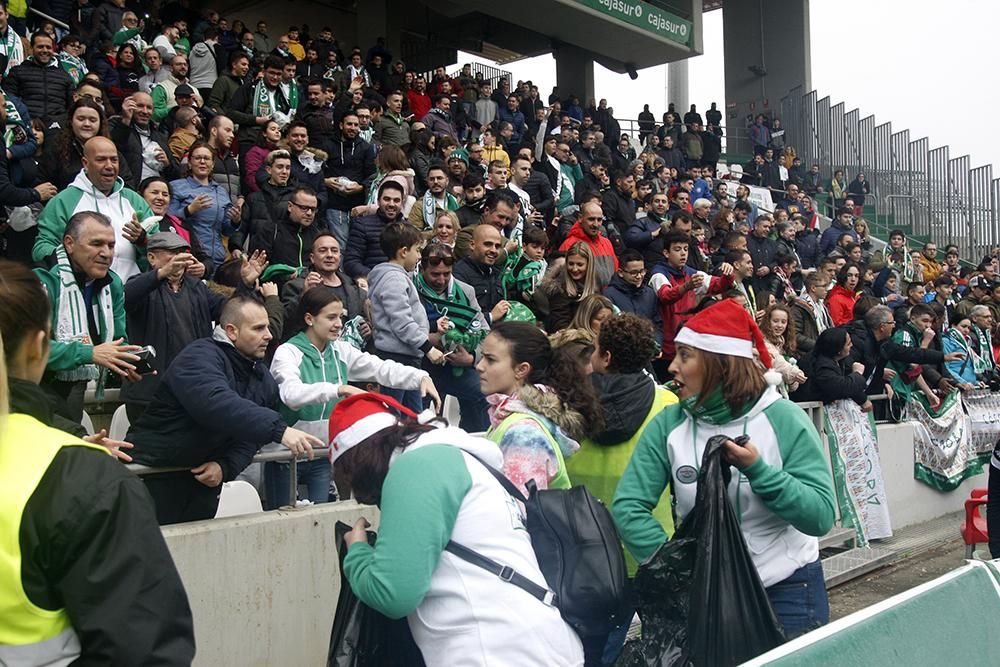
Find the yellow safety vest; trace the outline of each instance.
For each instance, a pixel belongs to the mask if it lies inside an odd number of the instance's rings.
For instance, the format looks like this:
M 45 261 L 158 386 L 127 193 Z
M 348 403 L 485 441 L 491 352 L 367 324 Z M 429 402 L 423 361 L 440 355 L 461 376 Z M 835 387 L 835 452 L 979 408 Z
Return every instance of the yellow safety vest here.
M 80 645 L 65 609 L 51 610 L 43 609 L 32 603 L 22 585 L 22 561 L 19 538 L 23 512 L 26 504 L 58 452 L 65 446 L 85 446 L 110 454 L 104 447 L 90 444 L 64 432 L 48 427 L 28 415 L 12 414 L 0 419 L 0 620 L 0 664 L 67 664 L 80 654 Z

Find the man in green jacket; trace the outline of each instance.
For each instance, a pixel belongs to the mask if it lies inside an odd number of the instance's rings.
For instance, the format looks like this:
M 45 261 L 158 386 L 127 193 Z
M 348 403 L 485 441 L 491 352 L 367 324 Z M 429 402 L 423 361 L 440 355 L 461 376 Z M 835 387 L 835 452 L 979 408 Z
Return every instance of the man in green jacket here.
M 386 110 L 376 123 L 374 130 L 374 141 L 379 144 L 405 147 L 409 145 L 410 124 L 402 118 L 403 94 L 399 91 L 393 91 L 386 96 Z
M 102 393 L 107 370 L 133 381 L 140 380 L 134 364 L 140 360 L 132 353 L 141 348 L 127 343 L 123 285 L 120 278 L 110 269 L 114 257 L 115 233 L 110 220 L 100 212 L 84 211 L 73 215 L 67 223 L 62 243 L 56 250 L 56 263 L 52 268 L 34 270 L 49 296 L 51 311 L 51 349 L 42 386 L 61 399 L 61 415 L 76 422 L 82 419 L 84 391 L 89 380 L 98 380 L 98 394 Z

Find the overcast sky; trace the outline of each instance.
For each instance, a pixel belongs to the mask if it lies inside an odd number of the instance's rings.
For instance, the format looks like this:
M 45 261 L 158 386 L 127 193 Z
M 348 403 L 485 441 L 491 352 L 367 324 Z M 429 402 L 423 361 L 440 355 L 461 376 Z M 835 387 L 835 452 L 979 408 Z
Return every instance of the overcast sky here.
M 874 113 L 877 125 L 890 120 L 894 131 L 910 128 L 912 140 L 928 135 L 932 147 L 950 145 L 951 158 L 970 153 L 973 167 L 992 162 L 995 177 L 1000 176 L 1000 135 L 990 129 L 983 114 L 1000 103 L 1000 95 L 989 45 L 998 39 L 995 26 L 1000 25 L 1000 3 L 981 0 L 953 0 L 946 6 L 921 0 L 905 2 L 886 0 L 811 0 L 810 10 L 813 87 L 821 97 L 829 95 L 833 104 L 844 101 L 847 109 L 860 108 L 862 118 Z M 606 97 L 619 118 L 635 118 L 646 102 L 658 119 L 666 107 L 666 65 L 640 70 L 637 81 L 596 66 L 595 77 L 596 97 Z M 713 100 L 724 110 L 722 10 L 704 14 L 704 55 L 689 60 L 689 97 L 703 112 Z M 555 64 L 550 54 L 507 65 L 516 80 L 528 78 L 538 84 L 545 100 L 555 83 Z M 463 54 L 461 62 L 472 58 Z M 944 45 L 944 39 L 957 43 Z

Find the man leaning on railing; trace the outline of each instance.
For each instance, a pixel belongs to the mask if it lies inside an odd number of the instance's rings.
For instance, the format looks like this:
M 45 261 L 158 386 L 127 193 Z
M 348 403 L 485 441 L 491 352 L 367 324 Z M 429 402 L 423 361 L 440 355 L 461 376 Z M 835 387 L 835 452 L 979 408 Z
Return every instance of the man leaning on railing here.
M 147 409 L 130 431 L 127 439 L 134 444 L 133 458 L 138 463 L 151 466 L 190 468 L 145 476 L 145 483 L 156 504 L 157 518 L 161 525 L 211 518 L 216 514 L 222 482 L 233 479 L 248 465 L 259 448 L 268 442 L 280 442 L 295 454 L 312 453 L 312 448 L 325 444 L 316 437 L 287 426 L 275 408 L 279 401 L 278 387 L 262 360 L 272 337 L 268 325 L 268 315 L 263 305 L 252 296 L 241 295 L 231 298 L 224 307 L 212 339 L 199 339 L 189 344 L 175 359 L 166 372 Z

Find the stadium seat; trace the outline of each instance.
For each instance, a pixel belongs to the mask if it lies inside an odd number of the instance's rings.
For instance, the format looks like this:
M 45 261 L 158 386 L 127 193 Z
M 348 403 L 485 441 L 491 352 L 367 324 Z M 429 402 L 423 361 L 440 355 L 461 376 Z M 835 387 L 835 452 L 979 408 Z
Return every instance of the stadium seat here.
M 114 440 L 124 440 L 127 434 L 130 424 L 127 414 L 125 405 L 123 404 L 117 408 L 113 414 L 109 430 L 109 439 Z
M 986 517 L 981 513 L 981 508 L 988 502 L 987 495 L 988 490 L 984 488 L 972 489 L 970 496 L 965 502 L 965 517 L 960 531 L 966 546 L 966 558 L 972 559 L 976 545 L 989 542 Z
M 86 431 L 88 435 L 94 435 L 95 432 L 93 423 L 91 418 L 89 414 L 84 410 L 82 414 L 81 424 Z
M 220 518 L 263 512 L 261 499 L 255 488 L 248 482 L 237 480 L 224 483 L 221 491 L 219 504 L 215 518 Z

